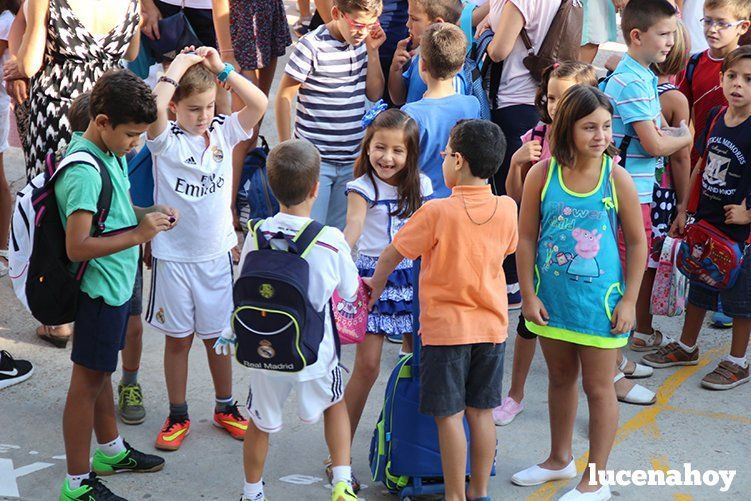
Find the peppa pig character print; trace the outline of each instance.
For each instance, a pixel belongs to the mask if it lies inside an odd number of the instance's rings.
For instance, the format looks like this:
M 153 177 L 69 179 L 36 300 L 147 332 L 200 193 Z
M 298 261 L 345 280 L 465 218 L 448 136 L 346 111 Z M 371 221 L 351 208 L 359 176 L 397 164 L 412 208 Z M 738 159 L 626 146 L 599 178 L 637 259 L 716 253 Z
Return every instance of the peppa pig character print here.
M 569 264 L 566 272 L 571 280 L 579 281 L 583 277 L 585 282 L 591 283 L 594 278 L 598 278 L 602 273 L 596 258 L 600 250 L 600 241 L 603 235 L 596 229 L 590 231 L 580 228 L 575 228 L 572 232 L 572 236 L 577 243 L 574 248 L 575 254 Z

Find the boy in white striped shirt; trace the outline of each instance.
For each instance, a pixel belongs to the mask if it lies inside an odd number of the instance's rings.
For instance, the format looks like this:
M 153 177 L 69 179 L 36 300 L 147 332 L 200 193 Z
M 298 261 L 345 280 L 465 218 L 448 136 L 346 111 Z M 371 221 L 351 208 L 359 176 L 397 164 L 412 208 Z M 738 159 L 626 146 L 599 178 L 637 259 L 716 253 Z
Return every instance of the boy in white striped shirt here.
M 385 81 L 379 59 L 379 48 L 387 39 L 377 20 L 382 8 L 382 0 L 334 0 L 331 21 L 307 34 L 296 45 L 291 55 L 277 93 L 275 108 L 279 141 L 285 141 L 291 137 L 290 117 L 294 98 L 297 94 L 297 106 L 294 131 L 294 137 L 310 141 L 321 153 L 320 192 L 310 216 L 321 223 L 343 229 L 346 215 L 346 183 L 353 179 L 353 164 L 358 154 L 363 132 L 361 118 L 365 112 L 366 100 L 375 101 L 382 97 Z

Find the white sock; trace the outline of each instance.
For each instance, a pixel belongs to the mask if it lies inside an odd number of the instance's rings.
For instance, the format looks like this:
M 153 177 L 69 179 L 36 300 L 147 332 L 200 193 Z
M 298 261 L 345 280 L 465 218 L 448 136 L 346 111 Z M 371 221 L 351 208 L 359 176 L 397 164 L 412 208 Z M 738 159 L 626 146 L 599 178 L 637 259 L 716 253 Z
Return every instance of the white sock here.
M 263 483 L 262 479 L 255 483 L 245 482 L 243 490 L 243 498 L 253 501 L 257 500 L 262 501 L 264 498 Z
M 697 345 L 695 344 L 694 346 L 690 347 L 686 345 L 682 342 L 679 339 L 677 342 L 681 348 L 690 353 L 694 352 L 694 349 L 695 351 Z
M 351 466 L 347 465 L 348 466 L 332 466 L 332 485 L 336 486 L 335 485 L 340 482 L 343 481 L 347 482 L 350 486 L 352 482 L 351 475 Z
M 116 439 L 110 442 L 103 444 L 97 444 L 97 448 L 103 453 L 108 456 L 114 456 L 120 453 L 126 449 L 122 437 L 118 435 Z
M 743 368 L 746 368 L 748 364 L 747 358 L 745 356 L 741 358 L 735 357 L 729 354 L 725 356 L 725 359 Z
M 87 480 L 90 476 L 90 473 L 87 473 L 79 475 L 74 475 L 66 474 L 67 481 L 68 483 L 69 489 L 74 490 L 80 487 L 83 480 Z

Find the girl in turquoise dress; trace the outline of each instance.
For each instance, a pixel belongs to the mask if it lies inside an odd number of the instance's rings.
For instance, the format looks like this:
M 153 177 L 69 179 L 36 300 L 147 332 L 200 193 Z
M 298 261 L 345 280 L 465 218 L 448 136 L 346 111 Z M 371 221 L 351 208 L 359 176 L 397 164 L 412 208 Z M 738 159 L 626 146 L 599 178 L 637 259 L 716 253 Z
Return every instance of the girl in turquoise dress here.
M 551 452 L 546 460 L 514 475 L 511 481 L 519 485 L 535 485 L 551 480 L 572 478 L 577 475 L 572 452 L 572 436 L 577 404 L 579 366 L 589 408 L 589 461 L 599 470 L 605 469 L 618 425 L 618 408 L 613 378 L 618 348 L 624 346 L 635 321 L 635 305 L 646 257 L 645 235 L 636 190 L 629 174 L 612 160 L 612 108 L 607 97 L 595 87 L 576 85 L 568 90 L 559 104 L 550 134 L 551 160 L 535 164 L 525 181 L 521 207 L 519 248 L 517 262 L 527 328 L 538 336 L 549 370 L 549 406 L 551 429 Z M 586 473 L 578 486 L 560 499 L 611 499 L 608 485 L 591 485 Z M 625 277 L 621 267 L 616 236 L 619 228 L 623 231 L 627 248 Z

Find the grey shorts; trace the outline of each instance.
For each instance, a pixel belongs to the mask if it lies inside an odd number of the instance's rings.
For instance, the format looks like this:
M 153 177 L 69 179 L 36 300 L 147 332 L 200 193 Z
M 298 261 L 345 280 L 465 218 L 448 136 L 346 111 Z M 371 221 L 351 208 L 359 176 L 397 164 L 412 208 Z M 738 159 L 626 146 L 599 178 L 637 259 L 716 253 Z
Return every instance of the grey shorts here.
M 505 342 L 499 344 L 485 343 L 448 346 L 423 346 L 420 353 L 420 396 L 419 409 L 422 414 L 439 417 L 454 415 L 468 407 L 480 409 L 493 409 L 501 404 L 501 389 L 505 348 Z
M 132 297 L 129 301 L 130 311 L 129 316 L 139 316 L 142 314 L 143 306 L 143 296 L 142 292 L 143 282 L 143 265 L 140 256 L 136 274 Z

